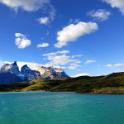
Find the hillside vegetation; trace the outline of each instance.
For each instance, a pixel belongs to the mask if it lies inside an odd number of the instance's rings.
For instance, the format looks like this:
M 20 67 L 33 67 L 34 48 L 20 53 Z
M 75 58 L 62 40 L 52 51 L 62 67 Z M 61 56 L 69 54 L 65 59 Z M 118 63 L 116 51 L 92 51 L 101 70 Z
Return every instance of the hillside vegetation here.
M 30 82 L 17 83 L 12 85 L 1 85 L 0 87 L 0 91 L 41 91 L 46 90 L 44 91 L 61 92 L 59 91 L 66 92 L 64 91 L 68 92 L 68 91 L 84 93 L 108 93 L 123 94 L 124 92 L 124 72 L 120 72 L 122 73 L 115 73 L 105 76 L 99 76 L 95 77 L 83 76 L 75 78 L 71 78 L 64 80 L 44 80 L 40 79 L 34 80 Z

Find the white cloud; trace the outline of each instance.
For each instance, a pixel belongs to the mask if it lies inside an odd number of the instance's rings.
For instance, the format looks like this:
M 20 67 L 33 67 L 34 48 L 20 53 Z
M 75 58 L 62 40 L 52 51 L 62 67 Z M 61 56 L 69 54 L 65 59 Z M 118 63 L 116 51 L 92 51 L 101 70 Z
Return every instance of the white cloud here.
M 80 60 L 73 60 L 75 61 L 69 64 L 71 65 L 68 65 L 67 69 L 70 70 L 74 70 L 80 67 L 80 62 L 81 64 Z
M 50 61 L 51 64 L 54 65 L 64 65 L 68 63 L 69 61 L 69 56 L 67 54 L 70 52 L 65 50 L 63 51 L 58 51 L 54 53 L 49 53 L 42 55 L 45 57 L 47 57 L 47 60 Z
M 108 69 L 112 70 L 112 72 L 123 72 L 124 70 L 124 63 L 117 63 L 113 64 L 106 64 L 105 67 L 110 68 Z
M 79 22 L 75 24 L 71 24 L 65 27 L 61 30 L 57 32 L 57 44 L 56 42 L 55 47 L 60 48 L 64 46 L 65 46 L 70 42 L 76 41 L 78 38 L 87 34 L 91 34 L 90 33 L 95 31 L 99 28 L 98 27 L 97 23 L 91 22 Z
M 90 11 L 88 14 L 90 16 L 98 20 L 103 21 L 107 20 L 111 14 L 109 11 L 103 9 L 99 9 L 95 11 L 95 10 Z
M 53 52 L 51 53 L 43 54 L 43 57 L 48 61 L 48 65 L 56 67 L 57 66 L 71 70 L 73 70 L 79 67 L 81 62 L 80 61 L 78 56 L 72 57 L 74 56 L 69 55 L 69 51 L 68 50 L 65 50 L 61 51 Z
M 31 45 L 31 40 L 28 39 L 24 34 L 20 33 L 15 33 L 15 44 L 16 44 L 18 48 L 23 49 Z
M 84 63 L 87 64 L 91 64 L 96 63 L 96 60 L 88 60 Z
M 49 17 L 42 17 L 38 19 L 39 23 L 45 25 L 46 25 L 50 22 Z
M 54 5 L 49 4 L 49 5 L 48 9 L 49 7 L 47 16 L 43 16 L 38 19 L 38 22 L 43 25 L 47 25 L 53 21 L 55 17 L 56 13 L 56 11 L 54 7 L 52 6 Z
M 104 66 L 109 67 L 113 67 L 113 64 L 107 64 Z
M 38 68 L 40 67 L 38 66 L 44 66 L 41 64 L 33 62 L 19 61 L 17 63 L 19 67 L 20 71 L 21 69 L 21 67 L 25 65 L 27 65 L 33 70 L 37 69 Z M 9 64 L 13 63 L 14 62 L 6 61 L 0 61 L 0 67 L 4 64 L 8 63 Z
M 67 70 L 74 70 L 78 68 L 79 66 L 80 68 L 81 61 L 80 63 L 79 56 L 77 55 L 73 55 L 76 57 L 74 57 L 68 54 L 71 53 L 67 50 L 62 50 L 64 51 L 50 52 L 52 53 L 43 54 L 44 59 L 48 61 L 48 63 L 44 64 L 37 63 L 33 62 L 23 61 L 17 61 L 17 63 L 20 69 L 21 69 L 22 66 L 26 64 L 32 69 L 36 70 L 40 67 L 38 66 L 43 66 L 47 67 L 51 66 L 52 68 L 52 66 L 57 68 L 61 68 Z M 6 63 L 11 63 L 13 62 L 7 61 L 2 61 L 1 59 L 0 64 L 0 66 Z
M 123 15 L 124 13 L 124 0 L 102 0 L 105 2 L 110 5 L 110 6 L 114 8 L 118 8 Z
M 91 74 L 87 73 L 81 73 L 77 74 L 70 77 L 76 77 L 85 76 L 89 76 Z
M 40 44 L 39 45 L 38 43 L 37 48 L 44 48 L 49 46 L 49 44 L 47 43 L 42 43 Z
M 30 12 L 36 11 L 42 9 L 43 14 L 46 14 L 49 18 L 50 21 L 53 21 L 55 17 L 56 13 L 56 11 L 54 7 L 53 6 L 50 1 L 52 0 L 0 0 L 0 4 L 3 4 L 10 8 L 16 10 L 17 12 L 20 8 L 21 9 L 25 11 Z M 45 24 L 45 21 L 44 22 Z
M 118 67 L 116 68 L 120 67 L 124 67 L 124 64 L 122 63 L 119 63 L 115 64 L 107 64 L 104 66 L 112 68 L 115 67 L 113 68 Z
M 26 11 L 30 11 L 28 12 L 32 11 L 35 11 L 40 9 L 44 7 L 45 4 L 49 4 L 50 2 L 50 0 L 0 0 L 0 4 L 1 3 L 11 8 L 16 10 L 21 9 L 25 10 Z
M 20 70 L 23 65 L 27 65 L 33 70 L 38 69 L 36 68 L 40 68 L 38 67 L 43 65 L 38 63 L 32 62 L 28 62 L 18 61 L 17 63 L 19 67 Z

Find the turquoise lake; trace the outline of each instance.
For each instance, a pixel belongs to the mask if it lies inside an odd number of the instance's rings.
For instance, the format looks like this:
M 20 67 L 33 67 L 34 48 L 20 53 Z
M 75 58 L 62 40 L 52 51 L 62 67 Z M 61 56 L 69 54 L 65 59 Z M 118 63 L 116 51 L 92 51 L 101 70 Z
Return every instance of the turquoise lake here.
M 93 95 L 87 94 L 67 93 L 61 93 L 41 92 L 30 92 L 28 93 L 1 93 L 0 96 L 0 124 L 124 124 L 124 95 Z

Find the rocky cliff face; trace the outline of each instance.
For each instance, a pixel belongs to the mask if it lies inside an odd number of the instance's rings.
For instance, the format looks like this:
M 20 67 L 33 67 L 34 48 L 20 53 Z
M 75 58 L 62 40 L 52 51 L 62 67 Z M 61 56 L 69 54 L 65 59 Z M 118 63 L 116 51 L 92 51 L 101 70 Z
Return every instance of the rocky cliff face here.
M 7 79 L 14 78 L 10 80 L 14 81 L 14 80 L 15 79 L 18 79 L 14 82 L 19 81 L 32 80 L 40 78 L 48 80 L 50 79 L 51 80 L 56 79 L 54 80 L 59 80 L 68 78 L 68 75 L 61 69 L 49 67 L 43 67 L 45 66 L 39 67 L 35 70 L 33 70 L 26 65 L 24 65 L 21 69 L 20 71 L 19 68 L 17 64 L 17 62 L 15 62 L 11 64 L 5 64 L 1 67 L 0 72 L 0 73 L 2 76 L 3 77 L 9 78 Z M 1 80 L 0 79 L 0 83 L 3 83 L 1 82 L 2 80 L 3 82 L 4 78 Z M 7 77 L 2 75 L 8 75 Z
M 11 64 L 6 64 L 1 67 L 1 72 L 6 73 L 4 72 L 9 72 L 13 74 L 18 75 L 20 73 L 19 70 L 17 63 L 18 62 L 15 62 Z
M 14 74 L 7 72 L 3 72 L 5 73 L 0 73 L 0 84 L 11 84 L 18 83 L 24 81 L 18 76 L 17 76 Z
M 31 80 L 41 78 L 40 72 L 33 70 L 32 70 L 26 65 L 24 65 L 21 69 L 21 74 L 25 75 L 24 76 L 24 79 L 27 80 Z
M 49 67 L 47 67 L 41 66 L 43 67 L 39 67 L 38 70 L 40 73 L 42 78 L 47 79 L 53 79 L 51 80 L 55 79 L 59 80 L 68 78 L 69 76 L 61 69 Z

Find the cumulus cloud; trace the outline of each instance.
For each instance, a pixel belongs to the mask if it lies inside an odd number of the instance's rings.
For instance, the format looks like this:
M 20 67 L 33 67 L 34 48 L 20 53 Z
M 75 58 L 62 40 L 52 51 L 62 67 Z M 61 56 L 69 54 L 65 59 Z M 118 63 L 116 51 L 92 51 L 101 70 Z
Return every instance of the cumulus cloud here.
M 33 62 L 29 62 L 19 61 L 17 63 L 19 67 L 20 70 L 23 65 L 27 65 L 33 70 L 34 70 L 38 68 L 40 68 L 38 67 L 43 65 L 38 63 Z
M 25 10 L 26 11 L 30 11 L 28 12 L 32 11 L 35 11 L 41 9 L 43 7 L 44 7 L 45 4 L 49 4 L 50 0 L 0 0 L 0 4 L 1 3 L 11 8 L 16 10 L 21 9 Z
M 46 25 L 50 22 L 49 17 L 42 17 L 38 19 L 39 23 L 45 25 Z
M 57 32 L 57 44 L 56 42 L 55 47 L 60 48 L 64 46 L 65 46 L 70 42 L 76 41 L 78 38 L 87 34 L 91 34 L 90 33 L 95 31 L 99 28 L 98 27 L 97 23 L 91 22 L 79 22 L 75 24 L 71 24 L 65 27 L 61 30 Z
M 113 8 L 118 8 L 123 15 L 124 13 L 124 0 L 102 0 L 111 6 Z
M 79 67 L 81 62 L 80 61 L 78 56 L 75 56 L 75 57 L 71 55 L 68 54 L 71 53 L 67 50 L 62 50 L 64 51 L 60 51 L 44 54 L 43 53 L 43 57 L 48 61 L 48 65 L 56 67 L 57 66 L 62 67 L 60 68 L 65 68 L 71 70 L 73 70 Z
M 90 15 L 91 17 L 101 21 L 104 21 L 108 19 L 111 14 L 109 11 L 103 9 L 99 9 L 97 10 L 93 10 L 88 13 L 89 17 Z
M 96 63 L 96 60 L 88 60 L 84 63 L 87 64 L 91 64 Z
M 49 46 L 49 43 L 40 43 L 42 44 L 38 44 L 37 47 L 38 48 L 45 48 Z
M 49 60 L 51 64 L 54 65 L 64 65 L 68 63 L 69 61 L 69 56 L 67 54 L 70 52 L 66 50 L 63 51 L 59 51 L 51 53 L 44 54 L 44 55 L 42 56 L 47 57 L 48 62 Z
M 44 14 L 47 14 L 49 18 L 48 19 L 44 18 L 43 19 L 39 19 L 39 22 L 43 22 L 41 23 L 45 24 L 49 21 L 47 20 L 52 21 L 53 21 L 55 17 L 56 13 L 56 11 L 54 7 L 51 3 L 50 1 L 52 0 L 0 0 L 0 4 L 3 4 L 10 8 L 15 10 L 18 11 L 20 9 L 25 11 L 30 12 L 36 11 L 42 9 Z
M 23 49 L 31 45 L 31 40 L 30 40 L 26 37 L 27 36 L 21 33 L 15 33 L 15 43 L 18 48 Z

